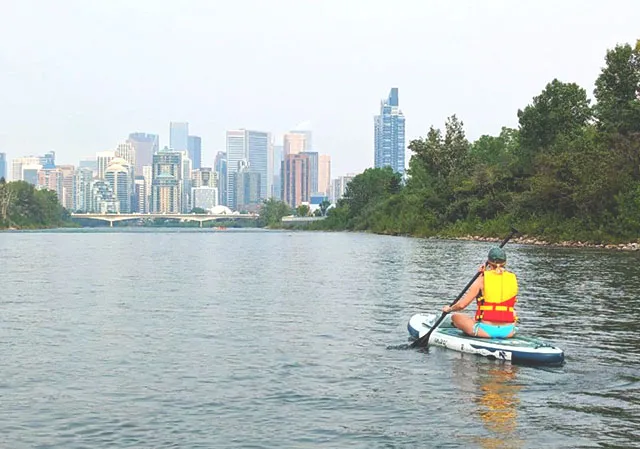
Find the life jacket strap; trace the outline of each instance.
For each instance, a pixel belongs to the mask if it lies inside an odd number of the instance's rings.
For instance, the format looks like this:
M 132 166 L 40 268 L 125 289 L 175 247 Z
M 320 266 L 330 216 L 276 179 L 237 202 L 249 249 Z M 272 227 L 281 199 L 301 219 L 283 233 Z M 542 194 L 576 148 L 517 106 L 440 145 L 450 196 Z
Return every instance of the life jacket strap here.
M 493 311 L 507 311 L 511 312 L 514 311 L 514 307 L 500 306 L 484 305 L 480 305 L 478 310 L 484 311 L 488 310 Z

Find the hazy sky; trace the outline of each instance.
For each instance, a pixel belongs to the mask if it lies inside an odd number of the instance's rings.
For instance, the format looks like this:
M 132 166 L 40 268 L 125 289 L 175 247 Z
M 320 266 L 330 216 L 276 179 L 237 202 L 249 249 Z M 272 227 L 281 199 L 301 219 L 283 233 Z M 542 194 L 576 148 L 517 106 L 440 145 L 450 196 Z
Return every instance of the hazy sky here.
M 169 121 L 189 121 L 191 134 L 202 136 L 203 165 L 212 166 L 215 153 L 225 148 L 225 129 L 242 128 L 270 131 L 278 136 L 302 122 L 311 123 L 315 150 L 332 155 L 333 176 L 360 171 L 373 165 L 373 116 L 391 87 L 399 87 L 400 106 L 406 117 L 406 141 L 425 135 L 430 125 L 442 126 L 446 117 L 455 112 L 464 122 L 469 138 L 499 132 L 501 125 L 517 126 L 516 114 L 555 77 L 582 85 L 591 94 L 606 51 L 617 43 L 633 43 L 640 35 L 640 1 L 566 1 L 292 0 L 195 0 L 173 1 L 149 0 L 4 0 L 0 9 L 0 150 L 10 158 L 56 150 L 59 163 L 75 163 L 82 157 L 113 148 L 135 130 L 160 134 L 161 146 L 168 144 Z

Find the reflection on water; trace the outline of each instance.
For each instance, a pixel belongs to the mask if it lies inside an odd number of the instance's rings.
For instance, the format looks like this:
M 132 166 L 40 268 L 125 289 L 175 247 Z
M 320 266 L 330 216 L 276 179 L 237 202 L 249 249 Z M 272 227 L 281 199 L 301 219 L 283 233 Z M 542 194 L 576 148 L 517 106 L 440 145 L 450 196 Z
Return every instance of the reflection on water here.
M 475 426 L 483 431 L 472 433 L 470 440 L 478 447 L 489 449 L 514 449 L 523 447 L 524 441 L 518 433 L 519 427 L 518 417 L 520 406 L 520 392 L 522 388 L 519 382 L 520 367 L 499 361 L 479 360 L 475 357 L 466 355 L 460 355 L 451 372 L 452 380 L 456 389 L 467 396 L 465 413 L 472 417 Z
M 486 429 L 491 432 L 491 436 L 478 438 L 482 448 L 493 449 L 520 448 L 524 442 L 519 438 L 516 432 L 517 428 L 518 406 L 520 402 L 518 395 L 521 387 L 514 382 L 517 378 L 517 366 L 506 364 L 496 367 L 492 367 L 485 373 L 480 374 L 474 379 L 478 388 L 478 395 L 473 399 L 477 407 L 477 413 Z

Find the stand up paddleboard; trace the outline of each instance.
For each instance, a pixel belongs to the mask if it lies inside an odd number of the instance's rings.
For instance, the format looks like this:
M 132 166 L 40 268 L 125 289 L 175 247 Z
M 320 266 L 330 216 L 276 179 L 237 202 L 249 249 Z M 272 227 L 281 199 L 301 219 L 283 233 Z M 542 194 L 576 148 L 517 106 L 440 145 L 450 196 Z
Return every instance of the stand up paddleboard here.
M 450 314 L 429 337 L 429 344 L 437 345 L 453 350 L 465 353 L 481 355 L 490 358 L 508 361 L 513 363 L 530 364 L 559 365 L 564 362 L 564 353 L 561 349 L 534 338 L 516 335 L 515 337 L 506 339 L 492 339 L 472 337 L 451 325 Z M 415 314 L 409 319 L 408 326 L 409 334 L 416 339 L 422 337 L 429 331 L 432 324 L 436 321 L 438 316 L 434 314 Z

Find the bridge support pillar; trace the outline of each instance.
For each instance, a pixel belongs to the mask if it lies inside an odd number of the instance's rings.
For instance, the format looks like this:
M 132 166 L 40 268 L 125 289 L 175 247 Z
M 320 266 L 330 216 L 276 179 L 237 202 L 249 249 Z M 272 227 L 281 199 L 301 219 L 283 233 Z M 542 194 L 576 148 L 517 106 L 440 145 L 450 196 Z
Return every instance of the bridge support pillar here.
M 203 222 L 201 219 L 199 222 L 199 227 L 202 228 L 203 226 Z
M 109 220 L 109 226 L 112 227 L 113 227 L 113 220 Z

